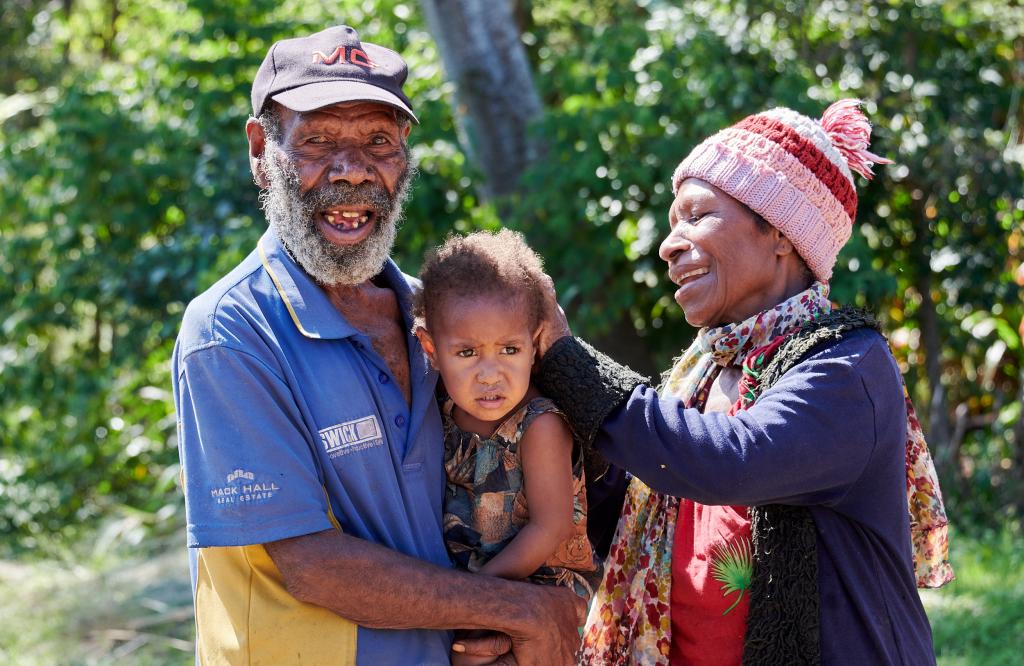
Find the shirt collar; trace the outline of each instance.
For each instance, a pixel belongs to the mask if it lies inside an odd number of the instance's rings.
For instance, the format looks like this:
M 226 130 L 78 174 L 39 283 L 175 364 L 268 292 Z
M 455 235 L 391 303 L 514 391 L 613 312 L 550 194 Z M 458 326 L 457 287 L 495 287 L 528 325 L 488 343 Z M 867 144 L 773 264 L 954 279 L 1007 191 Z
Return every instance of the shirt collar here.
M 268 229 L 258 242 L 258 253 L 263 266 L 272 280 L 298 331 L 306 337 L 317 339 L 339 339 L 360 334 L 331 303 L 326 293 L 290 256 L 273 230 Z M 412 294 L 411 289 L 404 276 L 392 260 L 388 259 L 379 276 L 383 284 L 393 290 L 398 298 L 400 307 L 408 328 L 411 327 L 410 311 Z

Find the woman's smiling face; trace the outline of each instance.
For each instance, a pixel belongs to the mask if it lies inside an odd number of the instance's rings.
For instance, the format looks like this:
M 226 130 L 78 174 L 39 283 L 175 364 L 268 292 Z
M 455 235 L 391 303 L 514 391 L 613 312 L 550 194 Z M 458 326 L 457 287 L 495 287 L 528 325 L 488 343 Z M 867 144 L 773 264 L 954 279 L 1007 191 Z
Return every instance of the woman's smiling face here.
M 681 184 L 669 213 L 670 232 L 659 248 L 659 255 L 668 265 L 669 278 L 678 286 L 674 299 L 682 307 L 687 322 L 694 326 L 711 326 L 740 321 L 777 304 L 783 295 L 779 287 L 786 277 L 782 258 L 792 253 L 792 246 L 776 229 L 761 230 L 751 210 L 713 185 L 695 178 L 688 178 Z

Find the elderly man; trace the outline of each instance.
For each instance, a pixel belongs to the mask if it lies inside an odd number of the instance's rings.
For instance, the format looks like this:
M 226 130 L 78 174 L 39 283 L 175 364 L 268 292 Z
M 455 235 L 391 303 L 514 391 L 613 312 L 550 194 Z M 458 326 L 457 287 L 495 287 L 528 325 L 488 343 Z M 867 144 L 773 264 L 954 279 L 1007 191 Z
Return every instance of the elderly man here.
M 410 327 L 410 281 L 389 258 L 411 171 L 406 139 L 415 116 L 402 89 L 408 69 L 396 52 L 361 41 L 353 28 L 340 25 L 306 37 L 275 42 L 257 73 L 252 90 L 253 117 L 246 125 L 252 169 L 270 226 L 247 259 L 188 306 L 174 352 L 173 373 L 197 626 L 197 660 L 202 663 L 448 664 L 452 628 L 493 629 L 506 633 L 519 663 L 568 663 L 577 644 L 583 604 L 569 591 L 452 571 L 441 532 L 442 434 L 434 393 L 436 380 Z M 476 649 L 500 653 L 502 640 Z

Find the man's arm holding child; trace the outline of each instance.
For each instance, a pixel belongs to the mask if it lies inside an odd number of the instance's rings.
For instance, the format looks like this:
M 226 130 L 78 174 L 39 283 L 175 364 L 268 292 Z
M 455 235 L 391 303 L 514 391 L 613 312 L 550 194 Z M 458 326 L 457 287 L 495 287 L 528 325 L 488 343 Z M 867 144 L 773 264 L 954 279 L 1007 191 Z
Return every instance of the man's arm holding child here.
M 373 628 L 474 629 L 498 630 L 510 636 L 514 656 L 519 664 L 571 664 L 578 644 L 577 628 L 585 619 L 586 605 L 570 590 L 482 577 L 433 565 L 359 538 L 330 530 L 264 544 L 268 553 L 280 571 L 290 593 L 299 600 L 324 607 L 360 625 Z
M 525 495 L 529 512 L 529 521 L 504 548 L 481 568 L 479 573 L 510 579 L 523 579 L 534 573 L 556 550 L 559 545 L 574 534 L 573 516 L 572 435 L 564 420 L 554 413 L 545 413 L 536 417 L 523 434 L 520 445 Z
M 195 546 L 210 547 L 263 542 L 291 594 L 302 601 L 324 607 L 365 627 L 442 629 L 461 628 L 497 629 L 511 636 L 513 652 L 521 664 L 570 663 L 578 642 L 577 626 L 586 611 L 572 592 L 486 577 L 446 569 L 330 528 L 315 465 L 295 424 L 302 421 L 288 384 L 257 356 L 215 344 L 177 360 L 176 407 L 179 418 L 187 506 L 191 509 L 190 539 Z M 236 448 L 201 443 L 246 441 L 246 467 L 273 460 L 277 471 L 291 480 L 271 501 L 248 511 L 229 530 L 210 518 L 223 510 L 206 489 L 214 487 L 220 470 L 238 467 Z M 238 408 L 239 393 L 225 387 L 246 386 L 248 403 L 260 405 L 259 411 Z M 282 523 L 307 533 L 283 539 L 269 525 Z

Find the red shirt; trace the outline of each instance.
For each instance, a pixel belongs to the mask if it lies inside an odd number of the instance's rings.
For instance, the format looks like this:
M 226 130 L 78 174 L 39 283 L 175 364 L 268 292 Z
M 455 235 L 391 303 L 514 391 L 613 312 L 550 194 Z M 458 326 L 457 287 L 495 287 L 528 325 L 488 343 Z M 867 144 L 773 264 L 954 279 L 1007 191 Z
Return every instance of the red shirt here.
M 682 498 L 676 523 L 672 557 L 671 619 L 671 643 L 670 661 L 671 665 L 739 666 L 742 660 L 743 642 L 749 605 L 750 557 L 751 532 L 746 506 L 707 506 Z M 726 581 L 734 587 L 728 589 Z

